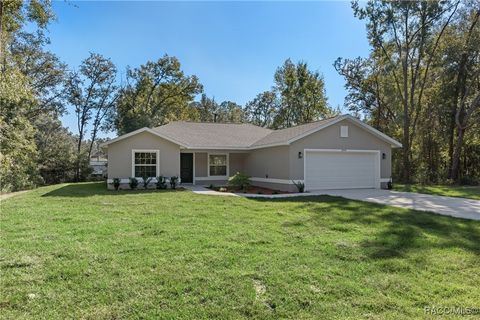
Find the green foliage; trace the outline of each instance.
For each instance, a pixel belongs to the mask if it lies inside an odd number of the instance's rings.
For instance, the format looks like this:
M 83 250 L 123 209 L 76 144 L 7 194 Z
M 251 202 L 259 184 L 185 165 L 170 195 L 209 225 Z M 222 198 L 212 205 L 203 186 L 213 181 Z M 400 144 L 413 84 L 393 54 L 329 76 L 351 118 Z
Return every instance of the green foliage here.
M 229 178 L 228 183 L 230 185 L 238 188 L 242 190 L 245 190 L 250 184 L 250 178 L 249 176 L 239 172 L 238 171 L 235 175 Z
M 44 187 L 1 202 L 1 283 L 2 307 L 2 319 L 130 319 L 134 318 L 159 319 L 223 319 L 355 319 L 364 318 L 387 319 L 427 319 L 423 307 L 438 301 L 447 305 L 477 306 L 480 289 L 478 283 L 480 222 L 335 197 L 319 196 L 278 199 L 252 199 L 195 195 L 190 192 L 162 192 L 154 193 L 106 190 L 104 183 L 84 183 Z M 255 288 L 262 285 L 267 289 L 255 298 Z
M 121 183 L 121 179 L 119 178 L 113 178 L 113 183 L 114 189 L 118 191 Z
M 77 146 L 77 157 L 80 159 L 82 152 L 82 146 L 89 124 L 93 127 L 91 133 L 90 143 L 86 151 L 86 156 L 89 160 L 98 133 L 101 128 L 106 126 L 105 121 L 107 117 L 113 114 L 113 110 L 117 97 L 117 86 L 115 85 L 117 70 L 115 66 L 111 60 L 95 53 L 90 53 L 89 57 L 82 61 L 79 72 L 70 72 L 66 85 L 66 93 L 67 101 L 75 108 L 75 112 L 77 119 L 78 139 Z M 80 162 L 77 162 L 76 177 L 77 182 L 81 180 L 81 173 Z
M 305 186 L 304 182 L 298 181 L 296 181 L 292 180 L 293 184 L 296 186 L 299 193 L 303 193 L 305 190 Z
M 153 177 L 149 177 L 146 176 L 142 177 L 142 181 L 144 189 L 148 189 L 148 186 L 151 181 L 152 181 Z
M 130 177 L 129 180 L 129 187 L 133 190 L 135 190 L 138 186 L 138 179 L 137 179 L 134 177 Z
M 328 107 L 323 76 L 318 71 L 311 71 L 306 62 L 299 62 L 295 64 L 288 58 L 282 66 L 277 69 L 274 76 L 275 84 L 272 91 L 267 91 L 258 95 L 251 101 L 246 104 L 245 111 L 247 119 L 254 124 L 261 126 L 272 128 L 285 128 L 310 122 L 325 118 L 333 115 L 334 111 Z
M 480 147 L 480 98 L 479 83 L 480 49 L 480 27 L 478 3 L 474 1 L 448 1 L 369 1 L 365 3 L 353 2 L 354 15 L 367 23 L 367 34 L 372 49 L 368 58 L 338 59 L 333 66 L 345 78 L 347 93 L 344 105 L 352 112 L 365 118 L 372 126 L 402 142 L 403 148 L 394 151 L 392 169 L 394 179 L 406 182 L 413 181 L 425 183 L 445 183 L 449 178 L 458 181 L 464 175 L 480 180 L 480 170 L 477 164 Z
M 246 104 L 245 108 L 245 112 L 250 123 L 263 127 L 271 128 L 273 125 L 275 117 L 280 107 L 280 102 L 275 93 L 271 91 L 266 91 L 259 94 L 251 101 Z
M 178 181 L 178 176 L 174 176 L 170 177 L 170 184 L 172 189 L 176 189 L 176 188 Z
M 38 148 L 38 153 L 37 164 L 41 175 L 45 184 L 51 184 L 70 181 L 73 181 L 75 176 L 75 169 L 77 157 L 76 152 L 76 146 L 77 140 L 67 129 L 63 127 L 59 119 L 52 117 L 48 115 L 44 115 L 37 118 L 35 122 L 36 131 L 35 136 L 35 141 Z M 85 157 L 81 160 L 82 170 L 82 175 L 86 175 L 90 169 Z
M 328 106 L 323 75 L 316 71 L 309 70 L 307 63 L 301 61 L 295 64 L 288 58 L 282 66 L 278 68 L 274 75 L 275 83 L 275 90 L 279 97 L 280 101 L 280 105 L 273 124 L 274 128 L 285 128 L 318 120 L 327 117 L 331 115 L 331 111 Z
M 127 69 L 126 80 L 127 85 L 121 89 L 119 98 L 117 102 L 116 113 L 110 117 L 110 123 L 117 130 L 118 134 L 124 134 L 133 131 L 142 127 L 153 127 L 161 125 L 173 120 L 177 120 L 190 119 L 192 110 L 189 105 L 197 94 L 201 93 L 203 88 L 196 76 L 186 76 L 181 69 L 181 65 L 177 58 L 166 55 L 154 62 L 149 61 L 137 68 Z
M 166 178 L 163 176 L 159 176 L 157 177 L 156 188 L 159 189 L 167 189 L 167 187 Z
M 33 95 L 27 78 L 14 66 L 6 65 L 0 75 L 0 182 L 1 191 L 14 191 L 33 187 L 40 182 L 36 164 L 38 153 L 34 140 L 35 129 L 29 120 L 26 115 L 35 103 L 35 99 Z

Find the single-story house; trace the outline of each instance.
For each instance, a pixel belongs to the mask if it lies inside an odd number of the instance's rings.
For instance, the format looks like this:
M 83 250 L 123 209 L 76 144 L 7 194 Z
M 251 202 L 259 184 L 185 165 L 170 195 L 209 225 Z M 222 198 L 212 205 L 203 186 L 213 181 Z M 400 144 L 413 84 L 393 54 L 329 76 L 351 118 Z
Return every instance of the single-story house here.
M 334 117 L 285 129 L 273 130 L 249 124 L 217 123 L 208 123 L 177 121 L 153 128 L 142 128 L 111 140 L 102 145 L 108 149 L 108 187 L 112 188 L 113 178 L 119 178 L 126 187 L 130 177 L 136 177 L 179 176 L 181 183 L 188 183 L 200 185 L 225 185 L 229 177 L 239 172 L 249 175 L 254 185 L 285 191 L 297 191 L 294 182 L 304 182 L 306 191 L 325 189 L 360 188 L 385 188 L 391 176 L 391 149 L 401 147 L 400 143 L 351 115 L 341 115 Z

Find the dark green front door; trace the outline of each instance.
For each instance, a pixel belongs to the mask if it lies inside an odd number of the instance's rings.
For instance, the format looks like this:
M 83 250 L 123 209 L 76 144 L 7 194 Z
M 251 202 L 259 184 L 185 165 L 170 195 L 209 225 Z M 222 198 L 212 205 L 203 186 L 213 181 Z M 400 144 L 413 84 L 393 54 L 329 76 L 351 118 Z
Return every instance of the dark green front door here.
M 184 183 L 193 183 L 193 154 L 191 153 L 181 153 L 181 157 L 180 162 L 181 170 L 181 182 Z

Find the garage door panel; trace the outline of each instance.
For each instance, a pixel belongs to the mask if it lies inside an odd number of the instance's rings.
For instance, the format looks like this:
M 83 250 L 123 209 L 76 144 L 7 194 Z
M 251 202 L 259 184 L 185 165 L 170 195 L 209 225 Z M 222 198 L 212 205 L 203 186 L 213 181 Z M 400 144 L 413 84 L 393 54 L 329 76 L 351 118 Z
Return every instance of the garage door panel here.
M 376 185 L 376 172 L 377 168 L 376 159 L 377 153 L 349 152 L 306 152 L 305 181 L 307 190 L 332 189 L 359 188 L 374 188 Z

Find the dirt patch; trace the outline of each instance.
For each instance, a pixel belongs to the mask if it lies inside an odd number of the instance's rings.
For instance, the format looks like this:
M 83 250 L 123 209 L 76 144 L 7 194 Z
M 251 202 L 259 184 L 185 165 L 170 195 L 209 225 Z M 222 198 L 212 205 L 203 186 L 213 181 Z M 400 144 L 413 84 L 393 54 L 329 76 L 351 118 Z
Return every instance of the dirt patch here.
M 0 201 L 22 194 L 27 192 L 30 190 L 25 190 L 23 191 L 14 192 L 6 193 L 1 193 L 0 196 Z

